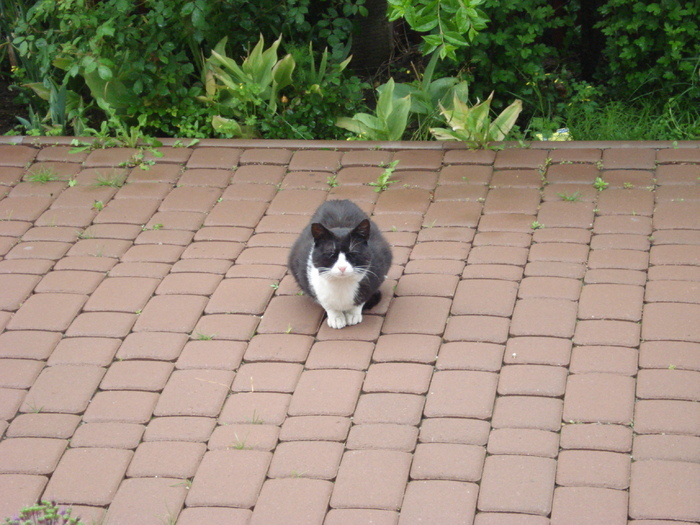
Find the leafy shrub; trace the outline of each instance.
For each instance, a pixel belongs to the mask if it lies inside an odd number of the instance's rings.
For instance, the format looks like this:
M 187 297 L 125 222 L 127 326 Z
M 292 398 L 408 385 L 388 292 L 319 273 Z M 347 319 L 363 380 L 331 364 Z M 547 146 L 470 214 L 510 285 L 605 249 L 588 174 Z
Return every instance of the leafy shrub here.
M 690 97 L 700 98 L 700 6 L 697 2 L 677 0 L 660 0 L 649 2 L 640 2 L 636 0 L 608 0 L 600 10 L 604 18 L 597 25 L 606 37 L 606 44 L 603 51 L 606 61 L 599 75 L 608 82 L 613 93 L 617 95 L 641 94 L 653 92 L 655 96 L 669 97 L 683 93 Z

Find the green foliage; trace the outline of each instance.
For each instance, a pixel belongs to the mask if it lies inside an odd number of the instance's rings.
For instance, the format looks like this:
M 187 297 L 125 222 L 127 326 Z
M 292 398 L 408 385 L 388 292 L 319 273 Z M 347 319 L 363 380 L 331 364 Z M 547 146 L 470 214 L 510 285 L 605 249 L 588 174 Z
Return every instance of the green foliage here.
M 24 507 L 20 512 L 19 516 L 12 519 L 6 518 L 4 522 L 5 525 L 81 525 L 84 523 L 77 518 L 71 516 L 71 509 L 60 510 L 55 502 L 42 501 L 41 503 L 35 505 Z
M 389 8 L 388 19 L 392 21 L 402 17 L 414 31 L 430 34 L 423 36 L 422 55 L 428 55 L 436 51 L 441 58 L 448 57 L 453 60 L 458 60 L 455 51 L 459 48 L 467 47 L 477 34 L 486 28 L 489 19 L 479 7 L 485 0 L 388 0 Z
M 513 127 L 522 109 L 522 102 L 518 99 L 500 113 L 496 118 L 492 120 L 490 110 L 493 93 L 485 100 L 471 107 L 461 100 L 455 92 L 452 106 L 448 109 L 440 105 L 442 114 L 451 129 L 439 128 L 431 128 L 431 132 L 439 140 L 459 140 L 464 142 L 471 148 L 485 147 L 490 142 L 503 140 Z
M 400 160 L 394 160 L 383 170 L 382 174 L 378 177 L 376 181 L 370 182 L 369 185 L 374 187 L 374 192 L 380 193 L 387 190 L 391 184 L 398 182 L 396 180 L 392 180 L 391 177 L 397 166 Z
M 311 139 L 339 138 L 338 130 L 333 125 L 336 116 L 347 110 L 355 110 L 360 106 L 362 86 L 357 78 L 346 79 L 344 72 L 351 58 L 338 63 L 331 61 L 327 49 L 322 53 L 318 64 L 311 45 L 306 49 L 291 47 L 292 52 L 279 59 L 277 54 L 281 41 L 281 36 L 268 48 L 264 50 L 264 40 L 261 36 L 257 45 L 240 65 L 225 54 L 225 39 L 216 46 L 205 66 L 207 96 L 198 99 L 214 108 L 216 114 L 212 120 L 214 130 L 227 136 L 236 137 L 296 138 Z
M 598 26 L 607 39 L 604 51 L 607 66 L 600 72 L 609 83 L 614 93 L 624 95 L 654 92 L 656 96 L 669 97 L 684 92 L 685 96 L 697 99 L 700 95 L 700 3 L 684 0 L 661 0 L 646 2 L 634 0 L 608 0 L 600 10 L 603 17 Z
M 408 117 L 411 106 L 411 99 L 410 95 L 400 98 L 394 98 L 395 83 L 392 77 L 384 86 L 377 100 L 376 115 L 372 115 L 365 113 L 357 113 L 352 118 L 342 117 L 336 121 L 336 125 L 357 134 L 359 138 L 367 140 L 390 141 L 398 141 L 403 137 L 408 121 Z

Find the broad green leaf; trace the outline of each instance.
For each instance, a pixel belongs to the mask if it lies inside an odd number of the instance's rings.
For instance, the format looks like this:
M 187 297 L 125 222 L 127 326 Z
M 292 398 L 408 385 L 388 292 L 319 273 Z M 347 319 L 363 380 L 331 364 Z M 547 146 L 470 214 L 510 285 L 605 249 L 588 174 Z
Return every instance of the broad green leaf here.
M 393 111 L 388 116 L 386 123 L 387 131 L 388 133 L 387 140 L 394 141 L 401 140 L 406 128 L 409 111 L 411 106 L 410 95 L 403 98 L 394 100 Z
M 518 99 L 506 108 L 501 113 L 493 122 L 490 127 L 490 140 L 495 141 L 503 140 L 508 134 L 510 132 L 522 110 L 522 101 Z

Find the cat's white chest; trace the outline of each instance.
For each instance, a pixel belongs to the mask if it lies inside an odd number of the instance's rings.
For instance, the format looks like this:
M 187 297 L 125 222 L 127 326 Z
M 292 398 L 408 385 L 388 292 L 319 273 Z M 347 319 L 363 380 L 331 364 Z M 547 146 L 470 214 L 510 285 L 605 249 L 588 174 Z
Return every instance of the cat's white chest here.
M 331 270 L 322 273 L 312 264 L 310 255 L 307 268 L 308 280 L 318 301 L 324 309 L 344 312 L 355 308 L 355 299 L 362 276 L 358 273 L 341 253 Z

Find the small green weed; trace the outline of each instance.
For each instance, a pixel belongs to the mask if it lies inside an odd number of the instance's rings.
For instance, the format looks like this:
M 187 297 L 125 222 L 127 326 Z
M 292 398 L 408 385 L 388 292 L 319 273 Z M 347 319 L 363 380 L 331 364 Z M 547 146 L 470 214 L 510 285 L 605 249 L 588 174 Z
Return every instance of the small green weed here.
M 102 211 L 104 209 L 104 205 L 103 201 L 99 200 L 95 200 L 93 204 L 92 208 L 98 211 Z
M 55 502 L 43 501 L 41 503 L 25 507 L 20 511 L 19 516 L 12 519 L 7 518 L 4 523 L 6 525 L 33 525 L 37 524 L 48 525 L 85 525 L 78 517 L 71 517 L 71 508 L 61 510 Z
M 605 190 L 609 185 L 609 183 L 605 181 L 604 180 L 601 176 L 597 177 L 593 185 L 596 189 L 596 190 L 601 191 Z
M 213 340 L 216 335 L 217 334 L 208 334 L 197 331 L 194 335 L 196 339 L 202 341 Z
M 565 192 L 557 193 L 557 196 L 561 198 L 562 200 L 570 202 L 576 202 L 580 201 L 581 197 L 581 195 L 579 191 L 574 191 L 576 192 L 570 194 Z
M 536 221 L 533 221 L 531 225 L 531 229 L 535 230 L 544 228 L 545 226 L 545 225 L 535 220 Z
M 398 181 L 394 180 L 391 180 L 391 175 L 392 176 L 400 160 L 394 160 L 385 168 L 382 174 L 378 177 L 376 181 L 368 183 L 369 185 L 374 187 L 375 192 L 379 193 L 388 189 L 390 185 Z
M 337 180 L 337 175 L 333 174 L 333 175 L 327 177 L 327 181 L 326 181 L 330 189 L 340 186 Z

